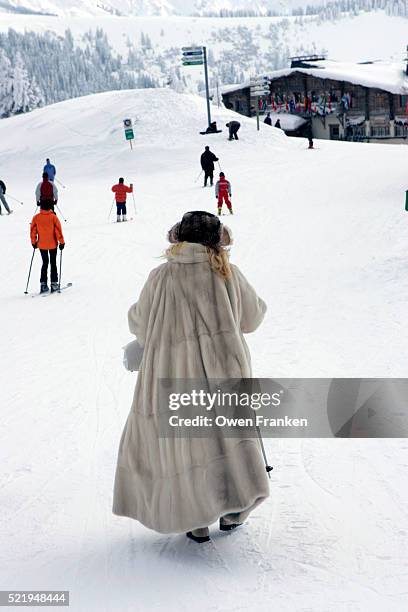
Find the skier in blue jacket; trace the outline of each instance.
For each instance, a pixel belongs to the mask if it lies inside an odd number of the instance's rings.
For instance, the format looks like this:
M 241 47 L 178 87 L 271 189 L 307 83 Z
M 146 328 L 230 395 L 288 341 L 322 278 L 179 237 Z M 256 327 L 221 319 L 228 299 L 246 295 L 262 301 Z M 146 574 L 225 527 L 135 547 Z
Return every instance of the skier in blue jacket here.
M 47 173 L 48 177 L 48 179 L 52 182 L 54 182 L 54 179 L 56 175 L 56 170 L 55 166 L 51 163 L 49 158 L 46 159 L 46 164 L 43 169 L 43 173 Z

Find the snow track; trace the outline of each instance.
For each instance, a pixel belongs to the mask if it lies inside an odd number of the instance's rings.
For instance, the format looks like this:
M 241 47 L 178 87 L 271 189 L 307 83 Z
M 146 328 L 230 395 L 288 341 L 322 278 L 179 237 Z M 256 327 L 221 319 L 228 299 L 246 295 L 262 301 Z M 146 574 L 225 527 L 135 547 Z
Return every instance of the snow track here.
M 289 140 L 279 131 L 264 125 L 258 135 L 253 121 L 243 118 L 239 143 L 228 143 L 225 132 L 209 139 L 198 135 L 207 115 L 202 100 L 165 91 L 150 90 L 103 94 L 75 100 L 0 122 L 1 176 L 11 192 L 26 203 L 10 217 L 0 217 L 2 312 L 0 370 L 1 374 L 0 487 L 1 518 L 0 581 L 1 589 L 70 589 L 72 610 L 83 612 L 209 611 L 280 612 L 405 612 L 407 599 L 408 489 L 408 443 L 404 440 L 266 440 L 268 459 L 273 466 L 270 497 L 236 533 L 224 534 L 211 526 L 212 543 L 199 547 L 182 535 L 165 537 L 111 513 L 112 489 L 118 443 L 130 406 L 136 377 L 123 369 L 121 348 L 130 340 L 126 315 L 152 267 L 160 264 L 167 230 L 188 209 L 216 210 L 214 193 L 194 181 L 200 169 L 198 160 L 205 144 L 212 146 L 232 184 L 235 216 L 223 218 L 236 236 L 231 255 L 270 307 L 263 327 L 249 338 L 255 374 L 263 376 L 406 376 L 408 272 L 406 257 L 406 221 L 403 204 L 406 181 L 406 147 L 319 142 L 319 156 L 308 151 L 303 140 Z M 34 209 L 33 191 L 46 156 L 51 156 L 67 189 L 61 191 L 61 206 L 69 222 L 62 225 L 67 244 L 63 258 L 63 279 L 73 281 L 74 288 L 51 300 L 33 300 L 23 294 L 31 253 L 27 226 Z M 114 227 L 107 219 L 112 202 L 110 187 L 121 176 L 134 183 L 137 212 L 134 222 Z M 126 116 L 137 116 L 135 151 L 131 152 L 124 140 L 121 121 Z M 39 286 L 40 257 L 34 258 L 31 292 Z M 222 127 L 231 113 L 215 110 L 215 118 Z

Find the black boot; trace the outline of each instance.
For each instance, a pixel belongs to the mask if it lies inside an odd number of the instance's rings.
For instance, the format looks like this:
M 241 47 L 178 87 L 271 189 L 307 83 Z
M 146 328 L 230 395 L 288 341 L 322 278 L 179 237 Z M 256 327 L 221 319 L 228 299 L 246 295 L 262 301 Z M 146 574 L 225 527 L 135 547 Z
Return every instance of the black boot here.
M 223 516 L 222 518 L 221 516 L 219 524 L 219 529 L 222 531 L 231 531 L 242 525 L 244 523 L 231 523 L 225 520 Z
M 191 539 L 197 543 L 204 543 L 210 541 L 209 532 L 208 528 L 207 527 L 205 528 L 199 528 L 192 531 L 186 533 L 186 536 Z
M 49 286 L 48 288 L 47 282 L 41 282 L 40 287 L 40 293 L 45 293 L 49 291 Z

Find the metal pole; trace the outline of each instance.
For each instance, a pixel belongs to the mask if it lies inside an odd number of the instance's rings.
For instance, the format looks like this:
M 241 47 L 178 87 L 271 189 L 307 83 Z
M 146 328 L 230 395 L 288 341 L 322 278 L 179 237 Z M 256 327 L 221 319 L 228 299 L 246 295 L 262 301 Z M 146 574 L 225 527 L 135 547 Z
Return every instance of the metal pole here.
M 63 251 L 61 249 L 60 251 L 60 262 L 59 277 L 58 292 L 61 293 L 61 285 L 62 267 L 62 255 Z
M 59 206 L 57 205 L 59 204 L 55 204 L 55 206 L 60 213 L 65 223 L 66 221 L 67 223 L 67 219 L 64 216 Z
M 211 124 L 210 98 L 209 89 L 208 73 L 207 56 L 207 51 L 206 46 L 203 46 L 204 67 L 205 77 L 206 94 L 207 104 L 208 126 L 209 128 Z
M 111 215 L 115 200 L 115 196 L 114 195 L 110 211 L 108 218 L 108 222 L 109 220 Z
M 203 171 L 202 169 L 199 175 L 198 175 L 194 182 L 197 183 L 197 182 L 202 174 L 203 172 Z
M 258 437 L 260 443 L 263 456 L 265 465 L 265 468 L 269 478 L 270 480 L 271 476 L 270 473 L 273 469 L 273 467 L 269 465 L 267 459 L 265 450 L 262 437 L 259 426 L 256 426 Z
M 261 130 L 260 129 L 259 109 L 259 104 L 260 98 L 261 97 L 257 96 L 256 101 L 257 107 L 256 111 L 257 121 L 257 131 Z
M 8 197 L 17 202 L 21 204 L 22 206 L 23 204 L 24 203 L 12 195 L 8 193 L 7 192 L 7 197 Z
M 27 294 L 28 292 L 28 287 L 31 274 L 32 266 L 35 253 L 36 249 L 34 248 L 33 247 L 33 252 L 30 265 L 28 277 L 27 282 L 26 289 L 24 293 Z

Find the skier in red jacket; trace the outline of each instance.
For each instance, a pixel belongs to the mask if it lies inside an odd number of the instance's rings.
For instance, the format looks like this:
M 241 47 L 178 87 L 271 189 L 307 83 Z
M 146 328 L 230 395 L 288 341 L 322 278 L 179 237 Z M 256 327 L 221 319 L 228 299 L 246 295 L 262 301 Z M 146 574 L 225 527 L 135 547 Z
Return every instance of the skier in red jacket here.
M 133 193 L 133 185 L 132 183 L 128 186 L 124 184 L 124 178 L 119 178 L 119 182 L 112 187 L 112 192 L 115 192 L 115 197 L 117 209 L 117 222 L 127 221 L 126 214 L 127 214 L 126 205 L 127 193 Z M 120 218 L 122 214 L 122 219 Z
M 54 212 L 54 206 L 56 206 L 58 201 L 58 190 L 55 184 L 49 180 L 48 174 L 45 171 L 42 176 L 43 181 L 39 183 L 36 188 L 36 196 L 37 206 L 40 206 L 43 202 L 50 203 L 50 210 Z
M 216 197 L 218 201 L 218 215 L 221 215 L 222 206 L 224 202 L 227 206 L 229 210 L 230 214 L 233 214 L 232 205 L 230 200 L 231 194 L 231 185 L 229 181 L 225 177 L 225 173 L 221 172 L 215 188 L 216 192 Z

